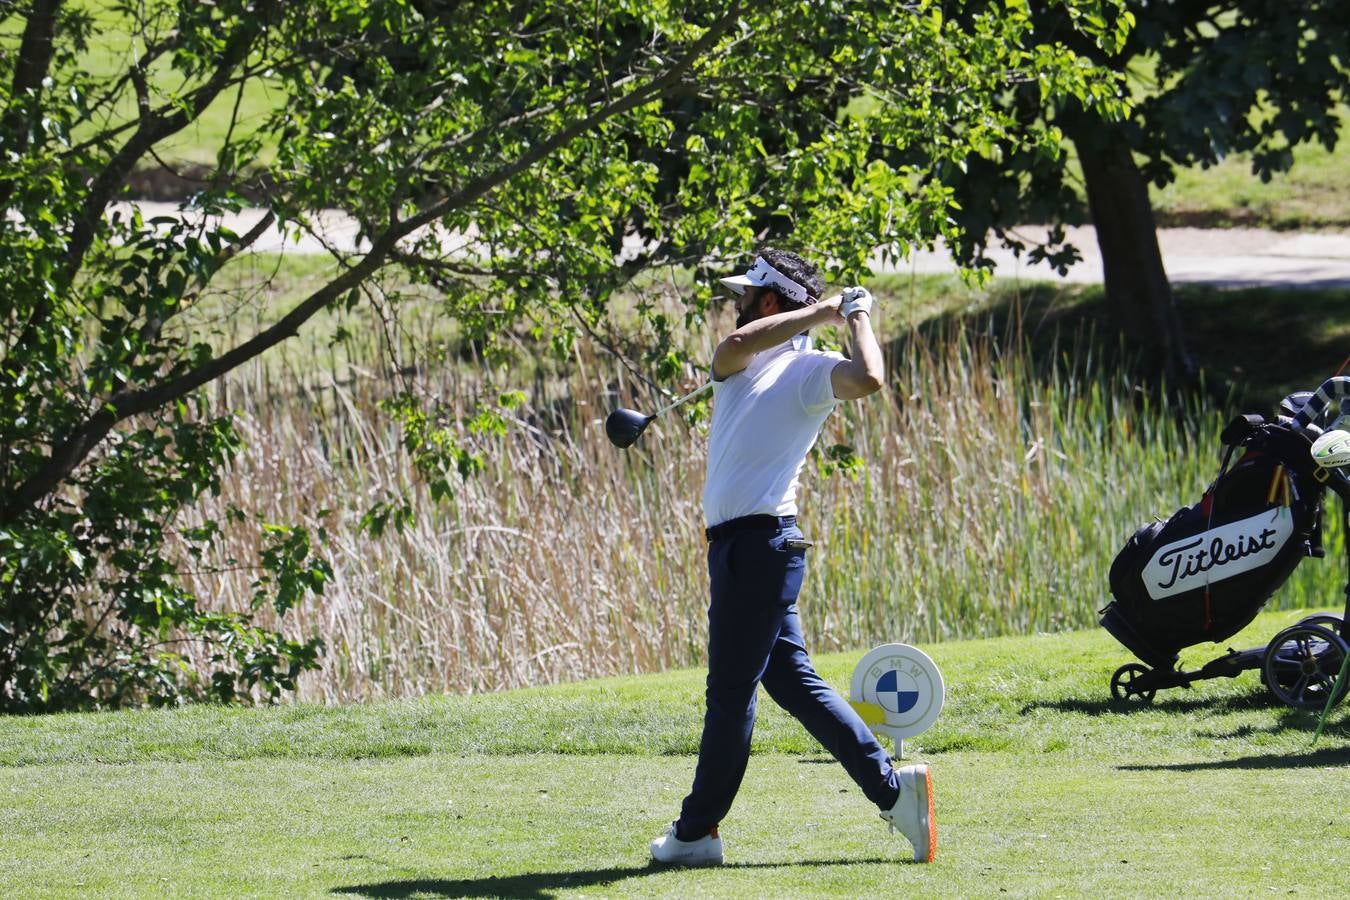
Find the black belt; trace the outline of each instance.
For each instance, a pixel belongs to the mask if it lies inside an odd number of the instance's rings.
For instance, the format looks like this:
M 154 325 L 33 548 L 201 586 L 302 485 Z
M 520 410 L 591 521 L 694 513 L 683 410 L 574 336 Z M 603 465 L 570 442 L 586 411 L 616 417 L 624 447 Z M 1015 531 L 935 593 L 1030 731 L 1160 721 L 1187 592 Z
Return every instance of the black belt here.
M 712 542 L 729 536 L 740 531 L 757 530 L 779 530 L 795 526 L 797 521 L 795 516 L 776 516 L 764 514 L 746 516 L 728 520 L 706 529 L 705 534 L 708 541 Z

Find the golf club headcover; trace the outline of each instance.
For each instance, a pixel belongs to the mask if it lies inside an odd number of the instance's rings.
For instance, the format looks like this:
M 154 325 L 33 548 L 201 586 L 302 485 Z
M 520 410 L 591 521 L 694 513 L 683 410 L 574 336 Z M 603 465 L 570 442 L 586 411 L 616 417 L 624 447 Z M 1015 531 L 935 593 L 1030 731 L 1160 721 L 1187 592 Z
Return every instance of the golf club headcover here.
M 840 314 L 846 321 L 856 312 L 870 312 L 874 299 L 868 290 L 860 286 L 845 288 L 842 294 L 842 300 L 840 308 Z

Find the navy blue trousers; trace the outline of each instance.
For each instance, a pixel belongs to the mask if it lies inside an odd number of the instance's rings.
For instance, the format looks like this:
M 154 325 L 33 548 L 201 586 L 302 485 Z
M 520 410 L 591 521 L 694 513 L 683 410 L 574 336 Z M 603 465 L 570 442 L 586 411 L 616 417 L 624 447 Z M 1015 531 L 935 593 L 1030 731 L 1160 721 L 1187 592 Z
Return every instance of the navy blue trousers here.
M 784 542 L 803 537 L 796 525 L 739 531 L 715 538 L 709 545 L 708 560 L 711 589 L 705 721 L 692 790 L 683 803 L 676 836 L 689 841 L 707 834 L 727 814 L 742 781 L 748 760 L 756 709 L 757 688 L 761 683 L 770 697 L 798 720 L 843 766 L 869 799 L 882 810 L 892 808 L 899 794 L 898 778 L 887 753 L 850 705 L 815 672 L 806 650 L 796 605 L 806 569 L 805 550 L 788 550 Z

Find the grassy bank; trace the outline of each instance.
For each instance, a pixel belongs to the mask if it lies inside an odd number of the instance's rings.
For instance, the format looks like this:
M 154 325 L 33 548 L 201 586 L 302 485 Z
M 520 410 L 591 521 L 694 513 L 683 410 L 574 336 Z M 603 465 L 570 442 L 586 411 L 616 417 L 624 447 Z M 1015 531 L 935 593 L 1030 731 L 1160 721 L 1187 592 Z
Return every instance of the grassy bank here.
M 648 869 L 645 843 L 674 815 L 691 776 L 700 720 L 700 670 L 495 694 L 342 707 L 216 708 L 4 719 L 0 725 L 0 883 L 27 896 L 259 895 L 412 897 L 695 896 L 843 896 L 1250 895 L 1268 891 L 1320 897 L 1328 887 L 1327 862 L 1350 853 L 1350 821 L 1339 798 L 1350 753 L 1350 723 L 1338 709 L 1317 747 L 1309 747 L 1314 716 L 1272 705 L 1253 673 L 1161 695 L 1149 710 L 1119 709 L 1106 700 L 1108 674 L 1129 655 L 1102 632 L 928 645 L 949 684 L 949 703 L 934 728 L 906 747 L 937 772 L 940 855 L 933 867 L 914 866 L 841 771 L 794 722 L 765 699 L 746 785 L 723 827 L 730 866 L 713 872 Z M 1234 645 L 1263 643 L 1297 614 L 1263 615 Z M 821 673 L 842 689 L 860 653 L 820 656 Z M 1213 648 L 1188 651 L 1197 663 Z
M 1225 288 L 1201 284 L 1177 284 L 1172 287 L 1189 349 L 1202 373 L 1211 406 L 1226 413 L 1271 410 L 1286 393 L 1313 388 L 1338 371 L 1350 352 L 1350 289 Z M 1016 332 L 1026 337 L 1029 352 L 1041 363 L 1065 353 L 1094 354 L 1096 365 L 1104 369 L 1126 367 L 1140 380 L 1156 384 L 1159 378 L 1117 343 L 1099 338 L 1117 332 L 1106 311 L 1102 285 L 998 280 L 984 288 L 969 288 L 955 276 L 911 277 L 892 273 L 875 279 L 888 300 L 883 313 L 886 333 L 906 339 L 911 329 L 941 323 L 950 331 L 975 327 L 1001 334 Z
M 1164 227 L 1262 227 L 1285 230 L 1345 229 L 1350 226 L 1350 180 L 1345 177 L 1350 168 L 1350 145 L 1342 138 L 1333 151 L 1316 144 L 1293 148 L 1294 165 L 1286 172 L 1275 174 L 1266 183 L 1252 173 L 1250 157 L 1237 153 L 1208 168 L 1194 167 L 1177 169 L 1176 180 L 1164 188 L 1151 188 L 1150 193 L 1159 224 Z M 1342 124 L 1346 121 L 1346 109 L 1340 110 Z

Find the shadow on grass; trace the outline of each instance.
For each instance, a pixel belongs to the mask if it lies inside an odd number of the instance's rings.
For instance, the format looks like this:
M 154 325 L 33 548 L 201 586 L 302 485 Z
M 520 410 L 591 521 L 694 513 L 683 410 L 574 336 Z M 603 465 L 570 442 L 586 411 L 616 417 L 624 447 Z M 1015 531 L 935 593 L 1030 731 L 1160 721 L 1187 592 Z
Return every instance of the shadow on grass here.
M 1022 715 L 1042 709 L 1068 713 L 1077 713 L 1095 716 L 1107 714 L 1159 712 L 1174 713 L 1188 713 L 1202 711 L 1220 713 L 1225 712 L 1248 711 L 1281 705 L 1268 691 L 1260 690 L 1248 694 L 1219 698 L 1207 697 L 1161 697 L 1150 703 L 1109 699 L 1091 700 L 1075 698 L 1051 701 L 1035 701 L 1024 704 L 1020 711 Z
M 335 888 L 330 893 L 369 897 L 396 898 L 423 896 L 458 898 L 491 896 L 511 898 L 552 898 L 555 891 L 606 885 L 627 879 L 655 875 L 678 870 L 668 867 L 648 865 L 639 867 L 618 867 L 568 872 L 546 872 L 474 879 L 407 879 Z M 844 866 L 866 864 L 902 865 L 911 863 L 905 858 L 863 858 L 832 860 L 809 860 L 775 863 L 741 863 L 722 866 L 729 869 L 760 869 Z
M 1319 768 L 1350 765 L 1350 748 L 1328 748 L 1302 754 L 1284 754 L 1184 763 L 1134 764 L 1116 766 L 1121 771 L 1173 771 L 1177 772 L 1219 770 L 1249 770 Z

